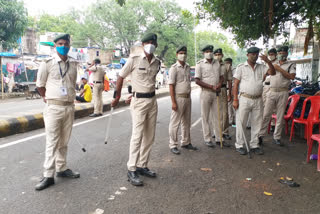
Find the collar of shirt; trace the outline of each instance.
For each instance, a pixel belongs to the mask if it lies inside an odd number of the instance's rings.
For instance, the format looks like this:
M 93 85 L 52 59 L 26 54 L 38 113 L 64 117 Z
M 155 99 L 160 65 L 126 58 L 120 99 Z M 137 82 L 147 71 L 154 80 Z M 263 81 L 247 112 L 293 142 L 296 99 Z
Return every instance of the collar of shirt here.
M 141 55 L 142 58 L 147 60 L 149 62 L 147 57 L 144 51 Z M 155 57 L 156 56 L 152 55 L 152 59 L 151 60 L 150 65 L 155 61 Z
M 244 64 L 245 66 L 249 66 L 250 68 L 252 68 L 251 65 L 250 66 L 248 62 L 247 60 Z M 254 67 L 254 71 L 256 68 L 259 64 L 260 63 L 255 63 Z
M 62 60 L 56 52 L 53 56 L 53 58 L 54 58 L 56 62 L 61 62 Z M 69 62 L 69 58 L 67 55 L 67 60 L 64 62 Z
M 210 65 L 210 63 L 205 57 L 204 61 L 205 63 L 209 63 Z M 214 64 L 215 62 L 215 60 L 213 58 L 211 64 Z
M 188 65 L 186 62 L 184 66 L 182 66 L 182 64 L 178 61 L 176 62 L 178 67 L 186 68 Z

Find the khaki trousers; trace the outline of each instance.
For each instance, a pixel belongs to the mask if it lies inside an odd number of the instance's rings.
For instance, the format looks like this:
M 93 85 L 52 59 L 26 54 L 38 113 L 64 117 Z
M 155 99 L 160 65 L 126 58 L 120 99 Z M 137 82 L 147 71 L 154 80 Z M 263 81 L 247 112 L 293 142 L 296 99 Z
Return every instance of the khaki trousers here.
M 235 111 L 233 107 L 233 99 L 232 97 L 230 102 L 228 102 L 228 112 L 229 120 L 229 124 L 233 124 L 235 121 Z
M 289 96 L 287 91 L 279 92 L 277 92 L 269 91 L 264 109 L 263 120 L 261 127 L 260 136 L 266 136 L 267 134 L 268 127 L 271 117 L 274 112 L 274 110 L 276 110 L 277 120 L 274 133 L 274 139 L 279 140 L 281 139 L 281 134 L 283 129 L 284 123 L 284 116 L 286 108 L 286 104 Z
M 248 119 L 249 113 L 251 113 L 251 138 L 250 142 L 248 142 L 250 146 L 250 148 L 257 148 L 258 146 L 258 137 L 261 126 L 262 119 L 263 113 L 263 103 L 262 98 L 255 99 L 245 98 L 247 97 L 240 96 L 239 101 L 239 107 L 237 111 L 236 112 L 236 124 L 242 123 L 242 127 L 238 125 L 236 127 L 236 140 L 235 147 L 237 148 L 241 148 L 241 147 L 245 148 L 244 141 L 242 133 L 242 131 L 245 133 L 245 131 Z M 240 128 L 244 129 L 241 131 Z
M 210 130 L 210 123 L 212 120 L 214 132 L 217 133 L 215 137 L 216 141 L 221 142 L 220 138 L 219 125 L 217 115 L 217 100 L 216 93 L 212 91 L 202 90 L 201 95 L 200 94 L 201 109 L 202 125 L 204 141 L 207 142 L 211 142 L 212 134 Z
M 127 165 L 129 171 L 135 171 L 137 166 L 143 168 L 147 167 L 152 144 L 154 143 L 157 115 L 158 109 L 156 97 L 155 96 L 152 98 L 139 98 L 133 97 L 131 101 L 131 106 L 130 104 L 132 119 L 132 135 L 130 143 L 129 154 L 129 159 Z
M 265 108 L 266 101 L 267 99 L 268 93 L 270 90 L 270 85 L 265 86 L 263 88 L 263 92 L 262 96 L 263 100 L 263 108 Z M 274 126 L 275 126 L 275 120 L 273 119 L 271 119 L 271 125 Z M 275 108 L 273 112 L 274 113 L 276 113 Z
M 170 149 L 175 148 L 177 147 L 178 143 L 178 131 L 180 124 L 181 126 L 181 145 L 187 145 L 191 143 L 190 133 L 191 123 L 191 98 L 187 98 L 177 97 L 176 95 L 176 101 L 178 109 L 175 111 L 172 110 L 171 115 L 169 126 L 169 134 L 170 138 L 169 147 Z
M 71 135 L 72 127 L 74 119 L 74 105 L 66 106 L 52 105 L 47 104 L 44 110 L 44 119 L 46 135 L 46 148 L 45 152 L 44 173 L 44 177 L 53 177 L 55 172 L 60 172 L 66 170 L 66 163 L 68 144 Z
M 93 90 L 94 109 L 94 114 L 102 114 L 103 112 L 103 103 L 102 94 L 104 85 L 101 83 L 94 83 Z
M 227 89 L 225 88 L 221 88 L 220 100 L 220 112 L 221 116 L 220 117 L 222 130 L 222 134 L 228 134 L 229 132 L 229 123 L 228 108 L 228 104 Z

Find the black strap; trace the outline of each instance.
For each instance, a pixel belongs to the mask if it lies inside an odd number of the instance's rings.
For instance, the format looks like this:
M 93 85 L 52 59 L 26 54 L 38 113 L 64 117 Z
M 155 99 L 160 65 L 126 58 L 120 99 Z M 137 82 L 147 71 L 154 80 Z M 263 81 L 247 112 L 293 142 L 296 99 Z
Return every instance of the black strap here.
M 67 68 L 64 74 L 62 72 L 61 65 L 60 67 L 60 62 L 58 62 L 60 73 L 62 80 L 64 78 L 67 73 L 69 69 L 69 63 L 67 63 Z

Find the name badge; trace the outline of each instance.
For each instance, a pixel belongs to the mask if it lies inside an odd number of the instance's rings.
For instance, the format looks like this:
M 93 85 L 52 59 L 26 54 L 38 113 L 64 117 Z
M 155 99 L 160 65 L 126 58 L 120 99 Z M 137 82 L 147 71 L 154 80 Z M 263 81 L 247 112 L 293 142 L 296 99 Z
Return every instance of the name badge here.
M 139 70 L 146 70 L 146 68 L 139 68 Z
M 65 87 L 60 87 L 60 91 L 62 96 L 67 96 L 67 88 Z

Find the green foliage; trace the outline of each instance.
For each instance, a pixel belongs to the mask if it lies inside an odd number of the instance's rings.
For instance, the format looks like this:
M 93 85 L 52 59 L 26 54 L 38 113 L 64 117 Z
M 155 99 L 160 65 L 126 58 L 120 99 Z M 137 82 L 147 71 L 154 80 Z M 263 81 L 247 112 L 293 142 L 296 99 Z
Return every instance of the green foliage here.
M 0 0 L 0 48 L 3 48 L 4 50 L 18 46 L 17 41 L 21 36 L 22 36 L 26 26 L 27 22 L 27 13 L 24 7 L 24 5 L 22 1 L 14 0 Z
M 251 43 L 252 40 L 258 39 L 262 36 L 265 42 L 271 37 L 284 33 L 285 24 L 290 21 L 297 25 L 302 21 L 307 21 L 311 19 L 314 23 L 319 23 L 320 15 L 320 0 L 203 0 L 199 5 L 199 14 L 202 18 L 206 18 L 212 20 L 218 20 L 223 28 L 232 30 L 236 40 L 241 47 Z

